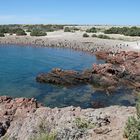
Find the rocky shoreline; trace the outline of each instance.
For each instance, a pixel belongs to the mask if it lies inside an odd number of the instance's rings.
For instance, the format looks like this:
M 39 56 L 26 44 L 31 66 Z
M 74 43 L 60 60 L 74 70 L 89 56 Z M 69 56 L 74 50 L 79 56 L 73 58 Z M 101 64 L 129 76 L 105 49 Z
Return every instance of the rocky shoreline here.
M 56 140 L 64 140 L 68 139 L 75 140 L 94 140 L 92 139 L 99 140 L 123 140 L 123 130 L 128 117 L 136 114 L 136 111 L 134 107 L 113 106 L 105 108 L 95 109 L 82 109 L 78 107 L 74 107 L 58 108 L 51 109 L 40 104 L 34 99 L 20 98 L 13 99 L 10 97 L 2 96 L 0 99 L 0 140 L 29 140 L 33 138 L 37 138 L 42 133 L 46 134 L 51 133 L 55 133 Z
M 64 70 L 57 68 L 48 73 L 39 74 L 36 78 L 37 82 L 44 83 L 49 83 L 57 85 L 69 86 L 73 86 L 81 84 L 90 84 L 94 86 L 95 85 L 102 88 L 106 89 L 108 92 L 120 86 L 132 86 L 134 90 L 135 89 L 139 91 L 140 89 L 140 53 L 138 52 L 128 52 L 122 51 L 122 52 L 115 54 L 115 55 L 110 52 L 97 52 L 96 54 L 97 58 L 101 59 L 106 60 L 106 63 L 97 65 L 95 64 L 94 63 L 93 68 L 81 72 L 69 70 Z
M 20 45 L 24 46 L 24 45 L 28 46 L 41 47 L 50 47 L 65 48 L 69 48 L 75 50 L 79 50 L 87 52 L 94 53 L 100 51 L 104 51 L 116 53 L 123 51 L 139 51 L 139 49 L 135 49 L 131 44 L 130 42 L 126 42 L 118 40 L 104 39 L 84 38 L 75 36 L 75 38 L 73 37 L 52 37 L 40 37 L 22 36 L 7 36 L 5 37 L 0 37 L 0 44 L 3 45 L 7 44 L 14 45 Z

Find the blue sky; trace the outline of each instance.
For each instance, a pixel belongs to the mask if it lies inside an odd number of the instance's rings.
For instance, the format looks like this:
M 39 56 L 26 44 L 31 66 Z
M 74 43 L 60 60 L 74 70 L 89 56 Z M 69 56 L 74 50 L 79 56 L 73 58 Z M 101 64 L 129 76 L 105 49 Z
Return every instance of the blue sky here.
M 38 24 L 42 23 L 43 24 L 50 24 L 48 23 L 57 24 L 113 24 L 118 25 L 116 24 L 123 25 L 140 25 L 140 0 L 0 0 L 0 24 Z

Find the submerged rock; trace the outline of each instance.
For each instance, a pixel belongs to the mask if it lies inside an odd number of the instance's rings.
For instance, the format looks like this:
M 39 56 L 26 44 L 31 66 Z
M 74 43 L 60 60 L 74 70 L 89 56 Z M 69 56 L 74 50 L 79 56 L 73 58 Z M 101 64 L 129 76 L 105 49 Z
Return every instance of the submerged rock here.
M 36 79 L 38 81 L 36 82 L 45 83 L 50 83 L 58 85 L 64 85 L 68 86 L 72 85 L 76 85 L 85 83 L 89 81 L 89 77 L 87 77 L 76 71 L 68 70 L 65 71 L 61 69 L 55 68 L 57 69 L 53 69 L 51 72 L 46 74 L 46 73 L 38 75 Z

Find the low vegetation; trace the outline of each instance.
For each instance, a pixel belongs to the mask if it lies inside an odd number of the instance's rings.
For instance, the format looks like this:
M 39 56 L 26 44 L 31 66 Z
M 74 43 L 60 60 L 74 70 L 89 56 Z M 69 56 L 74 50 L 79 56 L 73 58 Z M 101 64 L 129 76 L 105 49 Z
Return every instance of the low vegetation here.
M 104 31 L 105 34 L 121 34 L 127 36 L 140 36 L 140 28 L 138 27 L 121 27 L 123 28 L 117 27 L 113 27 Z
M 106 35 L 101 34 L 97 36 L 98 38 L 105 39 L 112 39 L 110 37 Z
M 106 39 L 112 39 L 108 36 L 103 34 L 99 34 L 99 35 L 94 34 L 91 36 L 95 38 Z
M 41 134 L 35 138 L 33 139 L 30 140 L 56 140 L 56 134 L 54 133 L 43 133 Z
M 91 28 L 86 30 L 87 33 L 96 33 L 97 31 L 98 30 L 94 27 Z
M 71 29 L 69 27 L 65 27 L 64 30 L 64 32 L 71 32 Z
M 90 129 L 95 127 L 95 125 L 88 121 L 83 118 L 76 118 L 75 121 L 75 123 L 78 129 Z
M 86 33 L 84 33 L 83 36 L 84 37 L 86 38 L 90 36 Z
M 52 132 L 51 133 L 51 128 L 48 126 L 50 126 L 46 120 L 44 119 L 43 119 L 39 122 L 38 126 L 38 130 L 39 134 L 37 134 L 35 138 L 31 139 L 32 140 L 56 140 L 57 134 L 58 133 Z
M 41 30 L 43 32 L 51 32 L 61 30 L 64 28 L 64 25 L 55 25 L 49 24 L 45 25 L 41 24 L 33 25 L 23 25 L 12 24 L 8 25 L 0 25 L 0 33 L 7 33 L 12 34 L 16 33 L 17 30 L 21 30 L 16 34 L 20 33 L 18 34 L 23 35 L 23 34 L 26 35 L 22 32 L 24 31 L 31 32 L 35 30 Z
M 27 30 L 27 32 L 32 32 L 34 30 L 38 29 L 44 32 L 53 32 L 54 31 L 63 30 L 64 26 L 65 25 L 55 25 L 49 24 L 47 25 L 39 24 L 37 25 L 25 25 L 23 28 Z
M 4 33 L 0 33 L 0 37 L 5 37 Z
M 140 140 L 140 99 L 139 99 L 136 105 L 137 115 L 137 117 L 133 117 L 135 116 L 129 118 L 126 124 L 126 126 L 124 132 L 124 137 L 128 139 L 129 140 Z
M 33 36 L 46 36 L 47 34 L 47 33 L 38 29 L 31 31 L 30 35 Z
M 20 36 L 27 35 L 25 31 L 24 30 L 19 28 L 20 29 L 16 29 L 14 33 L 18 36 Z
M 64 32 L 74 32 L 79 30 L 79 28 L 73 27 L 65 27 L 64 30 Z
M 11 34 L 15 34 L 19 36 L 22 35 L 27 35 L 24 29 L 20 28 L 16 26 L 17 27 L 10 27 L 6 26 L 2 25 L 4 26 L 0 26 L 0 33 L 3 34 L 7 33 Z
M 95 35 L 97 34 L 92 34 L 91 38 L 92 37 L 96 38 L 105 39 L 113 39 L 108 36 L 103 34 Z M 90 37 L 87 33 L 85 33 L 84 32 L 83 37 L 87 38 L 85 37 Z
M 93 34 L 92 37 L 97 37 L 97 35 L 95 34 Z

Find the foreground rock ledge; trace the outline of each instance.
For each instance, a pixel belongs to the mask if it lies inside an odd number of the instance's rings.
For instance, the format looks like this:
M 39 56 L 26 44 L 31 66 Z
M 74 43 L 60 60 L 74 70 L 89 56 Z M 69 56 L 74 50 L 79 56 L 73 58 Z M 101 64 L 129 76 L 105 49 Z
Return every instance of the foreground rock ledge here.
M 0 139 L 17 140 L 29 140 L 32 138 L 37 137 L 41 132 L 46 133 L 55 132 L 56 136 L 56 139 L 61 140 L 75 140 L 73 139 L 80 140 L 113 140 L 123 140 L 123 129 L 126 121 L 128 117 L 136 114 L 134 107 L 113 106 L 105 108 L 95 109 L 82 109 L 78 107 L 74 107 L 58 108 L 51 109 L 47 107 L 44 107 L 40 104 L 34 99 L 20 98 L 13 99 L 10 97 L 2 96 L 0 99 Z M 82 125 L 84 123 L 87 125 Z

